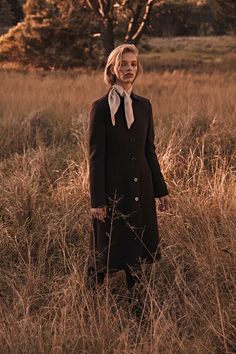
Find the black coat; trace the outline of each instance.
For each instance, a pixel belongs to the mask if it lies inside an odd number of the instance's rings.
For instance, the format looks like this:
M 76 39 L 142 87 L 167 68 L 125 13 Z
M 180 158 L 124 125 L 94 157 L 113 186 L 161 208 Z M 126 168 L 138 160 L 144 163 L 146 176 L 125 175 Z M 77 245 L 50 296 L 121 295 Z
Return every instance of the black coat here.
M 91 205 L 92 208 L 107 206 L 107 215 L 105 223 L 95 218 L 92 219 L 92 228 L 90 244 L 91 257 L 89 266 L 102 271 L 106 268 L 110 271 L 122 270 L 127 265 L 134 265 L 141 261 L 152 262 L 160 258 L 159 240 L 156 211 L 155 197 L 160 197 L 168 194 L 168 192 L 155 151 L 152 108 L 149 100 L 132 92 L 131 96 L 134 115 L 134 122 L 129 130 L 127 127 L 124 110 L 124 101 L 121 97 L 121 104 L 115 116 L 115 126 L 112 125 L 108 101 L 108 93 L 93 103 L 90 114 L 89 137 L 89 174 Z

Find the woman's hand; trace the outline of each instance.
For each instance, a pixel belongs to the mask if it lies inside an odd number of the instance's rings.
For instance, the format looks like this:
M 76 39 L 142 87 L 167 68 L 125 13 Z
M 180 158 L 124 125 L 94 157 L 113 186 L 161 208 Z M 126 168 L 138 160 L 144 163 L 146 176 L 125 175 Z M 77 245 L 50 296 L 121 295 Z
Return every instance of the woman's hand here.
M 159 198 L 160 202 L 159 206 L 159 210 L 162 212 L 164 211 L 168 211 L 170 208 L 170 199 L 169 195 L 165 195 L 165 196 Z
M 98 208 L 91 208 L 91 211 L 92 217 L 96 218 L 101 221 L 104 222 L 105 222 L 106 214 L 107 216 L 107 211 L 106 207 L 102 207 Z

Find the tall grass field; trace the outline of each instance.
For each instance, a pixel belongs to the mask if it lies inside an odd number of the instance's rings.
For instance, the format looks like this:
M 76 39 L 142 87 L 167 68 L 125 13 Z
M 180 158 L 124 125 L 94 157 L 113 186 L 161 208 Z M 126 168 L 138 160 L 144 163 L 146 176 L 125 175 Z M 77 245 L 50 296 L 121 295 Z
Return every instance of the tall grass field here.
M 169 73 L 146 72 L 135 84 L 134 92 L 151 99 L 154 114 L 156 151 L 170 191 L 172 206 L 168 213 L 158 213 L 161 241 L 162 259 L 152 266 L 143 265 L 141 282 L 132 293 L 127 290 L 123 272 L 107 277 L 103 286 L 93 291 L 86 284 L 86 270 L 91 223 L 88 184 L 88 150 L 87 142 L 89 111 L 92 102 L 107 91 L 100 72 L 36 73 L 0 71 L 0 323 L 0 353 L 7 354 L 33 353 L 120 354 L 211 354 L 236 353 L 236 74 L 232 72 L 195 73 L 180 71 Z

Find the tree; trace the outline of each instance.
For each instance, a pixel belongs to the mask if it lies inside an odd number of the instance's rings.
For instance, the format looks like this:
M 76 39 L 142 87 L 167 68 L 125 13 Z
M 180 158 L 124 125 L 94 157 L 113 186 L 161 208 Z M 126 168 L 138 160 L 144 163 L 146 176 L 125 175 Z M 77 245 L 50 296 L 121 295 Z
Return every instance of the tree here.
M 170 35 L 180 34 L 195 34 L 200 26 L 198 19 L 200 8 L 198 4 L 198 11 L 192 11 L 200 0 L 76 0 L 27 0 L 23 7 L 25 15 L 24 20 L 11 29 L 7 34 L 0 38 L 0 57 L 5 60 L 16 60 L 49 68 L 69 67 L 85 65 L 94 65 L 98 66 L 104 63 L 105 58 L 112 51 L 115 46 L 121 42 L 133 43 L 137 45 L 142 35 L 150 32 L 149 24 L 151 19 L 155 34 L 162 35 L 166 33 Z M 201 7 L 208 2 L 203 0 Z M 8 0 L 22 2 L 25 0 Z M 161 25 L 164 31 L 158 30 Z
M 1 43 L 0 55 L 5 59 L 17 58 L 24 63 L 28 63 L 46 68 L 63 68 L 91 64 L 93 59 L 95 60 L 95 53 L 91 50 L 90 37 L 90 28 L 87 23 L 90 19 L 90 13 L 81 1 L 75 9 L 70 0 L 28 0 L 24 6 L 25 17 L 23 22 L 13 28 L 2 38 Z
M 117 1 L 111 0 L 86 0 L 87 5 L 93 13 L 99 24 L 100 33 L 103 45 L 105 57 L 107 56 L 115 46 L 115 33 L 120 26 L 123 26 L 124 30 L 122 41 L 124 42 L 137 44 L 145 30 L 149 20 L 154 0 L 137 0 L 133 1 L 129 0 L 121 0 Z
M 18 25 L 9 32 L 2 40 L 2 44 L 7 43 L 8 53 L 10 53 L 11 46 L 8 40 L 12 41 L 12 48 L 14 47 L 15 52 L 14 56 L 17 57 L 17 51 L 19 51 L 18 57 L 35 64 L 37 63 L 46 67 L 71 66 L 91 62 L 99 53 L 100 59 L 97 64 L 101 63 L 114 47 L 116 38 L 119 41 L 137 44 L 145 30 L 149 19 L 154 0 L 117 0 L 27 0 L 23 7 L 25 15 L 24 22 Z M 2 49 L 0 54 L 4 54 Z

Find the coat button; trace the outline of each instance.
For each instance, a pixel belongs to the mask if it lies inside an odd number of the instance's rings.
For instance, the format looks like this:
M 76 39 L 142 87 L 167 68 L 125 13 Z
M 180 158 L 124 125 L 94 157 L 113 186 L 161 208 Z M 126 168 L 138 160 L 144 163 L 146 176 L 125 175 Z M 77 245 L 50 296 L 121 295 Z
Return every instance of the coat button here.
M 134 182 L 137 182 L 138 180 L 138 178 L 136 176 L 134 179 Z
M 136 157 L 132 156 L 131 159 L 132 161 L 136 161 Z
M 130 140 L 131 142 L 135 142 L 135 138 L 133 137 L 131 137 Z
M 139 201 L 139 197 L 135 197 L 135 201 Z

